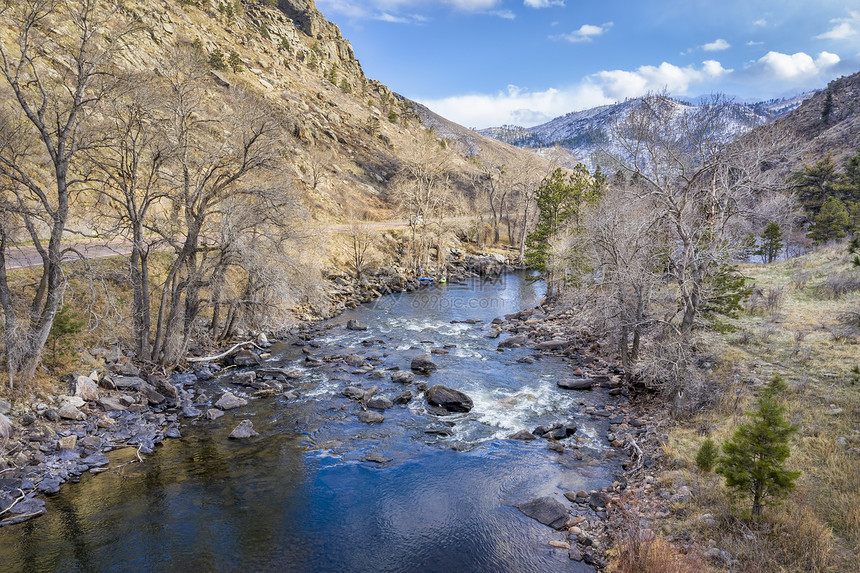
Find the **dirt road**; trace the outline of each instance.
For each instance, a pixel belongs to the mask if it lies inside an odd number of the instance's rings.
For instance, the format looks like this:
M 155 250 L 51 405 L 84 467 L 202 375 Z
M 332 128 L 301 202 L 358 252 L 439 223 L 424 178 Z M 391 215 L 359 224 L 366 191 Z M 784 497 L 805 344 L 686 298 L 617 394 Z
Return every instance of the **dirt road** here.
M 117 238 L 109 240 L 98 239 L 71 241 L 63 245 L 65 249 L 73 249 L 66 253 L 63 260 L 70 262 L 79 259 L 79 254 L 89 259 L 98 259 L 119 256 L 128 256 L 131 252 L 131 243 L 124 239 Z M 10 270 L 26 268 L 41 265 L 42 261 L 35 247 L 30 244 L 18 247 L 12 248 L 7 252 L 5 269 Z M 390 221 L 364 222 L 362 227 L 372 231 L 381 231 L 409 227 L 408 221 Z M 354 224 L 333 224 L 306 228 L 307 233 L 344 233 L 352 230 Z M 477 217 L 471 216 L 466 216 L 446 219 L 445 223 L 453 223 L 469 221 Z

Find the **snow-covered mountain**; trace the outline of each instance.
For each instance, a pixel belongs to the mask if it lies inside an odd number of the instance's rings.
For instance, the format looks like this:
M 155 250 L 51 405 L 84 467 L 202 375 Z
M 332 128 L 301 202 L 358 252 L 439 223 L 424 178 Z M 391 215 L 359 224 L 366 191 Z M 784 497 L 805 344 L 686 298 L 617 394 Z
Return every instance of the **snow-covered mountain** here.
M 642 100 L 636 98 L 612 105 L 607 105 L 567 114 L 554 119 L 544 124 L 529 128 L 508 125 L 480 130 L 478 133 L 518 147 L 538 149 L 556 146 L 561 146 L 575 155 L 577 159 L 592 168 L 595 156 L 601 152 L 613 153 L 614 149 L 610 127 L 614 121 L 623 120 Z M 757 126 L 774 121 L 799 107 L 804 100 L 813 94 L 807 93 L 793 98 L 773 100 L 751 104 L 741 103 L 730 103 L 724 107 L 724 118 L 723 135 L 728 138 L 734 138 Z M 694 112 L 702 105 L 708 105 L 707 100 L 702 99 L 699 104 L 667 98 L 667 103 L 675 108 L 674 113 L 683 114 Z

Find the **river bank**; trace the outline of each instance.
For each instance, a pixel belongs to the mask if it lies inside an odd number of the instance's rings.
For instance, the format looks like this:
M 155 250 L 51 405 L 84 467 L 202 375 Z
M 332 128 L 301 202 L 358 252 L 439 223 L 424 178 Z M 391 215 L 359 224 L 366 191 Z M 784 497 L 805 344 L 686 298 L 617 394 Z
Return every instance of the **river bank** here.
M 97 380 L 75 379 L 74 395 L 96 386 L 99 396 L 79 407 L 76 400 L 62 400 L 46 409 L 37 406 L 34 423 L 19 429 L 20 453 L 31 456 L 24 475 L 9 467 L 2 477 L 17 487 L 12 502 L 21 497 L 6 519 L 40 512 L 36 479 L 40 470 L 53 479 L 75 481 L 89 473 L 147 456 L 156 443 L 220 424 L 239 426 L 244 412 L 267 403 L 289 407 L 357 388 L 363 393 L 357 400 L 343 396 L 332 403 L 337 412 L 351 412 L 360 422 L 350 422 L 353 433 L 363 425 L 376 435 L 376 424 L 360 421 L 363 413 L 395 418 L 377 425 L 384 434 L 389 424 L 422 424 L 420 435 L 433 438 L 435 445 L 470 452 L 491 440 L 550 433 L 565 423 L 564 412 L 574 416 L 580 434 L 539 440 L 528 451 L 543 447 L 557 457 L 553 464 L 605 463 L 608 467 L 627 462 L 624 450 L 635 451 L 633 444 L 644 443 L 643 421 L 635 416 L 617 376 L 618 369 L 593 355 L 596 339 L 564 331 L 565 313 L 547 313 L 535 306 L 490 320 L 492 308 L 476 314 L 469 308 L 459 309 L 450 326 L 423 327 L 427 334 L 409 330 L 380 337 L 371 321 L 349 323 L 353 318 L 306 326 L 276 340 L 260 339 L 257 346 L 216 364 L 199 364 L 190 372 L 166 378 L 140 372 L 119 357 Z M 544 544 L 599 567 L 611 540 L 605 524 L 614 499 L 626 488 L 624 476 L 608 475 L 599 488 L 556 488 L 567 515 L 558 534 L 547 528 Z M 503 358 L 511 373 L 541 366 L 549 375 L 548 382 L 563 401 L 559 406 L 536 406 L 520 383 L 499 395 L 487 396 L 464 385 L 456 363 L 476 353 L 455 341 L 467 335 Z M 437 382 L 467 390 L 485 418 L 488 411 L 498 418 L 482 421 L 470 413 L 438 418 L 430 413 L 425 391 Z M 313 448 L 384 466 L 393 455 L 377 445 L 358 451 L 336 443 L 344 438 L 325 439 L 324 433 L 308 441 Z M 443 367 L 439 373 L 410 372 L 414 347 Z M 432 299 L 438 304 L 447 289 L 420 290 L 421 297 L 409 298 L 412 305 Z M 105 461 L 106 451 L 127 448 L 132 460 Z M 559 381 L 587 380 L 593 390 L 566 390 Z M 47 424 L 47 411 L 58 405 L 71 417 Z M 397 341 L 410 331 L 417 338 L 403 351 Z M 126 408 L 102 412 L 114 400 Z M 545 432 L 529 425 L 528 420 L 540 420 Z M 266 435 L 258 419 L 252 416 L 255 430 Z M 68 406 L 90 416 L 81 421 Z M 369 405 L 376 396 L 393 402 L 377 401 L 378 410 Z M 414 327 L 394 320 L 394 328 Z M 450 330 L 452 338 L 438 336 L 438 332 Z M 533 389 L 533 395 L 548 391 L 545 387 Z M 410 383 L 395 382 L 401 373 Z M 529 500 L 514 499 L 512 507 Z M 396 406 L 397 397 L 409 405 Z M 410 422 L 399 419 L 408 412 Z

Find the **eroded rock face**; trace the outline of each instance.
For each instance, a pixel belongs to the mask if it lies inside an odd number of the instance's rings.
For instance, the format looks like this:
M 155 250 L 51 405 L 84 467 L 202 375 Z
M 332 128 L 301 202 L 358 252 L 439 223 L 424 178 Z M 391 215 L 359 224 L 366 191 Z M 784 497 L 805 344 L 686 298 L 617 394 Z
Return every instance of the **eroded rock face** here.
M 428 404 L 435 407 L 444 409 L 447 413 L 462 413 L 469 412 L 473 407 L 473 401 L 469 396 L 460 391 L 440 385 L 436 385 L 427 389 L 425 394 Z

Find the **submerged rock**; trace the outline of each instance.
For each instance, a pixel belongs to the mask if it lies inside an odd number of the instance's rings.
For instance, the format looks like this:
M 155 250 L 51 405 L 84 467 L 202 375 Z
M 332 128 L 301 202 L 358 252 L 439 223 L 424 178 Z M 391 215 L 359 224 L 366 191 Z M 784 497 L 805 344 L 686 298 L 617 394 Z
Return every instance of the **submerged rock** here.
M 358 321 L 354 319 L 350 319 L 347 323 L 346 328 L 353 331 L 365 331 L 369 328 Z
M 528 339 L 525 335 L 518 335 L 512 336 L 503 340 L 498 344 L 497 349 L 518 348 L 523 346 L 527 343 Z
M 414 373 L 407 371 L 402 371 L 398 371 L 392 372 L 391 377 L 392 382 L 402 384 L 409 384 L 413 382 L 415 377 Z
M 358 419 L 362 422 L 368 424 L 382 423 L 385 417 L 377 412 L 367 411 L 361 411 L 358 415 Z
M 469 396 L 460 391 L 440 385 L 436 385 L 427 389 L 425 394 L 428 404 L 438 408 L 442 408 L 449 413 L 462 413 L 469 412 L 473 407 L 473 401 Z
M 509 436 L 508 439 L 520 440 L 529 441 L 536 440 L 538 436 L 536 436 L 527 430 L 521 430 Z
M 568 517 L 568 512 L 566 507 L 557 500 L 549 496 L 538 498 L 514 506 L 527 516 L 555 529 L 559 529 L 566 524 Z

